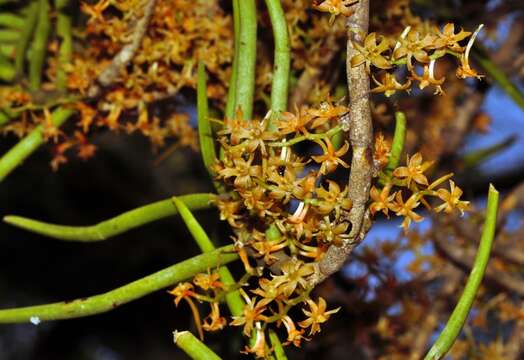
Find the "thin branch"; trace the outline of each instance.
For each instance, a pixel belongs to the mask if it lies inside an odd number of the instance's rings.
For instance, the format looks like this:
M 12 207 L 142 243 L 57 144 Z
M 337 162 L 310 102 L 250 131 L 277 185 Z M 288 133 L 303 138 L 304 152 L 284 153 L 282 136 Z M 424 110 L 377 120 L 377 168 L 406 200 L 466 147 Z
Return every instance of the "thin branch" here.
M 397 111 L 395 114 L 395 128 L 393 140 L 390 154 L 387 165 L 383 172 L 384 175 L 379 179 L 380 184 L 384 186 L 391 181 L 393 171 L 396 169 L 399 163 L 401 154 L 404 148 L 404 144 L 406 135 L 406 117 L 403 112 Z
M 235 108 L 241 108 L 244 119 L 252 119 L 255 82 L 256 48 L 257 23 L 256 16 L 256 4 L 255 0 L 239 0 L 240 25 L 238 50 L 239 49 L 238 55 L 237 82 L 235 86 Z
M 170 198 L 150 204 L 131 210 L 112 218 L 91 226 L 68 226 L 52 224 L 17 216 L 9 215 L 4 217 L 4 222 L 17 227 L 49 237 L 61 240 L 83 242 L 91 242 L 102 241 L 148 223 L 178 214 L 177 209 Z M 210 201 L 214 195 L 203 193 L 199 194 L 182 195 L 178 197 L 186 206 L 192 210 L 206 209 L 211 207 Z
M 30 323 L 37 324 L 43 321 L 77 318 L 107 312 L 127 303 L 190 278 L 199 273 L 218 266 L 227 264 L 237 259 L 238 255 L 233 252 L 233 246 L 229 245 L 218 249 L 212 252 L 199 255 L 179 263 L 106 293 L 85 298 L 43 305 L 0 310 L 0 323 Z
M 172 199 L 180 215 L 200 249 L 204 253 L 208 253 L 215 250 L 215 246 L 205 231 L 182 200 L 174 196 Z M 225 295 L 227 304 L 233 316 L 240 316 L 242 315 L 245 304 L 238 290 L 229 292 Z M 231 273 L 226 266 L 221 266 L 218 271 L 223 284 L 227 286 L 232 286 L 237 283 Z
M 136 26 L 132 35 L 131 41 L 122 48 L 113 59 L 111 63 L 102 71 L 89 89 L 87 93 L 89 97 L 95 97 L 99 95 L 101 91 L 101 87 L 107 87 L 114 83 L 117 79 L 122 69 L 131 61 L 138 49 L 146 33 L 149 22 L 153 14 L 156 0 L 147 0 L 142 11 L 143 11 L 142 17 L 136 22 Z
M 24 63 L 26 55 L 30 40 L 32 36 L 38 19 L 39 3 L 34 1 L 28 6 L 28 10 L 24 21 L 25 21 L 16 49 L 15 66 L 16 71 L 17 75 L 21 75 L 23 71 L 24 67 Z
M 274 54 L 274 61 L 273 76 L 271 94 L 271 105 L 272 115 L 270 120 L 281 112 L 287 110 L 288 100 L 289 77 L 290 65 L 291 61 L 290 56 L 290 49 L 287 25 L 283 10 L 281 5 L 280 0 L 265 0 L 269 13 L 272 26 L 275 45 Z M 272 122 L 268 127 L 272 128 Z
M 50 8 L 48 0 L 39 0 L 38 13 L 38 21 L 36 25 L 33 42 L 31 46 L 31 56 L 29 60 L 29 85 L 31 90 L 38 90 L 40 86 L 42 77 L 42 71 L 44 66 L 47 48 L 48 39 L 51 27 L 49 18 Z
M 348 20 L 348 29 L 347 58 L 346 62 L 349 97 L 349 136 L 353 153 L 348 187 L 349 191 L 348 195 L 353 204 L 347 218 L 351 224 L 351 229 L 348 238 L 341 247 L 331 246 L 319 264 L 319 273 L 312 283 L 318 283 L 341 268 L 354 247 L 360 243 L 369 229 L 370 224 L 366 209 L 371 184 L 373 168 L 372 147 L 373 132 L 369 98 L 369 77 L 364 64 L 355 67 L 351 67 L 351 60 L 357 52 L 353 44 L 362 43 L 368 31 L 369 19 L 369 0 L 360 0 L 355 6 L 355 13 Z
M 64 91 L 67 87 L 67 74 L 65 68 L 71 62 L 72 54 L 72 20 L 68 10 L 69 0 L 55 0 L 55 5 L 58 12 L 56 24 L 56 32 L 61 41 L 58 53 L 58 65 L 56 77 L 56 86 L 58 90 Z
M 0 159 L 0 181 L 3 181 L 10 173 L 45 142 L 43 135 L 44 129 L 44 125 L 39 125 L 20 141 L 4 155 Z M 69 118 L 73 115 L 74 111 L 75 110 L 63 108 L 58 108 L 52 113 L 51 118 L 52 126 L 59 127 Z
M 225 109 L 225 117 L 229 119 L 233 118 L 236 106 L 236 85 L 238 77 L 239 42 L 240 26 L 240 21 L 239 0 L 232 0 L 233 13 L 234 29 L 234 56 L 232 65 L 231 70 L 231 74 L 229 84 L 226 104 Z

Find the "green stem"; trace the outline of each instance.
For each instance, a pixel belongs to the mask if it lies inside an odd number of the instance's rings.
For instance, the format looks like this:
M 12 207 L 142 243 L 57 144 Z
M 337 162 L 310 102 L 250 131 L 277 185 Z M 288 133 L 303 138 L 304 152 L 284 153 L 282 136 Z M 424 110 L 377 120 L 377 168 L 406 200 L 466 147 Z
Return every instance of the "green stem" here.
M 69 0 L 55 0 L 55 6 L 58 12 L 56 27 L 56 31 L 57 35 L 61 40 L 58 56 L 58 65 L 56 77 L 56 86 L 58 90 L 66 90 L 67 86 L 67 74 L 65 70 L 67 66 L 71 61 L 72 55 L 72 21 L 70 15 L 67 13 Z
M 8 82 L 12 80 L 16 74 L 16 71 L 9 59 L 4 56 L 0 54 L 0 79 Z
M 0 27 L 4 27 L 9 28 L 21 30 L 25 27 L 25 19 L 17 15 L 10 13 L 0 13 Z
M 3 218 L 4 222 L 17 227 L 56 239 L 69 241 L 90 242 L 101 241 L 154 221 L 179 214 L 171 199 L 167 199 L 134 209 L 112 218 L 91 226 L 67 226 L 52 224 L 17 216 L 7 216 Z M 212 194 L 203 193 L 180 196 L 179 199 L 189 208 L 193 210 L 205 209 L 211 207 L 210 202 L 213 196 Z
M 39 89 L 42 77 L 42 72 L 44 65 L 46 56 L 47 44 L 50 31 L 50 25 L 49 16 L 50 8 L 48 0 L 39 0 L 38 13 L 38 20 L 31 49 L 31 55 L 29 61 L 29 85 L 31 90 L 37 90 Z
M 39 125 L 5 154 L 0 160 L 0 182 L 8 175 L 38 148 L 44 143 L 43 132 L 43 125 Z M 52 126 L 59 127 L 74 113 L 74 110 L 62 108 L 59 108 L 52 113 Z
M 214 251 L 215 247 L 205 231 L 185 204 L 178 197 L 173 197 L 173 201 L 179 213 L 202 252 L 207 253 Z M 245 305 L 239 291 L 235 290 L 226 294 L 226 302 L 233 316 L 241 316 Z M 218 272 L 222 281 L 226 287 L 233 286 L 237 283 L 227 267 L 223 266 L 219 268 Z
M 380 177 L 379 183 L 384 186 L 391 181 L 393 171 L 398 167 L 400 161 L 400 157 L 404 147 L 405 138 L 406 134 L 406 117 L 404 113 L 398 110 L 395 114 L 395 129 L 391 151 L 387 166 L 386 167 L 383 172 L 383 176 Z
M 24 63 L 29 43 L 34 31 L 38 17 L 39 3 L 33 0 L 28 7 L 28 11 L 22 32 L 16 50 L 15 67 L 17 75 L 23 72 Z
M 225 117 L 231 120 L 234 116 L 236 106 L 236 85 L 238 77 L 239 44 L 240 40 L 239 36 L 240 32 L 240 19 L 239 4 L 240 0 L 232 0 L 233 11 L 234 31 L 234 56 L 232 66 L 232 70 L 229 85 L 226 105 L 225 110 Z
M 177 283 L 191 278 L 197 274 L 218 266 L 232 262 L 238 258 L 237 254 L 233 252 L 233 245 L 223 247 L 212 252 L 196 256 L 123 286 L 102 294 L 74 300 L 35 306 L 0 310 L 0 323 L 23 323 L 27 322 L 38 323 L 42 321 L 77 318 L 107 312 L 127 303 L 164 288 L 172 286 Z
M 182 332 L 174 331 L 174 340 L 175 344 L 187 354 L 191 359 L 198 360 L 221 360 L 221 358 L 191 333 L 187 331 L 180 331 Z
M 287 357 L 284 351 L 284 349 L 277 334 L 272 330 L 269 331 L 269 336 L 271 343 L 271 344 L 274 349 L 274 357 L 278 360 L 287 360 Z
M 495 232 L 499 194 L 497 190 L 490 184 L 486 212 L 486 217 L 479 246 L 477 255 L 464 290 L 444 329 L 426 356 L 424 360 L 442 359 L 454 343 L 462 328 L 468 315 L 476 295 L 484 274 L 489 258 Z
M 239 0 L 239 13 L 240 19 L 239 46 L 237 74 L 237 81 L 235 91 L 235 95 L 236 107 L 242 109 L 243 119 L 252 119 L 255 84 L 256 47 L 257 18 L 256 20 L 256 0 Z
M 21 35 L 20 31 L 12 29 L 3 29 L 1 30 L 0 31 L 0 43 L 4 44 L 7 43 L 15 43 L 20 39 L 20 35 Z
M 200 148 L 202 159 L 212 181 L 214 178 L 214 172 L 212 171 L 212 167 L 217 158 L 213 133 L 209 117 L 207 91 L 207 87 L 205 66 L 203 61 L 199 61 L 198 68 L 197 91 L 197 107 L 198 129 Z M 225 190 L 221 182 L 213 181 L 214 186 L 218 193 L 223 193 Z
M 472 54 L 475 60 L 483 69 L 501 88 L 505 92 L 511 97 L 520 108 L 524 109 L 524 94 L 513 84 L 509 78 L 491 59 L 488 53 L 485 49 L 481 48 L 479 44 L 472 47 Z
M 271 105 L 272 115 L 270 119 L 277 117 L 279 113 L 287 110 L 288 95 L 290 66 L 290 49 L 287 25 L 286 21 L 280 0 L 265 0 L 268 10 L 273 30 L 273 35 L 275 44 L 274 65 L 272 86 L 271 95 Z M 275 129 L 270 121 L 269 129 Z

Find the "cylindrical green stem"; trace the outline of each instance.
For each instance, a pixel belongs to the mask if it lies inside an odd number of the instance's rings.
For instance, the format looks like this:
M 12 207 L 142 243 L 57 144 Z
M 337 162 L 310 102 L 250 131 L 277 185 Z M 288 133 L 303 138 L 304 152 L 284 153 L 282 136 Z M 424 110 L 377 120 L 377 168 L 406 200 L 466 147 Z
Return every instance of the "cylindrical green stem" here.
M 211 179 L 214 180 L 214 174 L 212 170 L 212 167 L 217 158 L 215 143 L 209 116 L 207 92 L 207 85 L 204 61 L 199 61 L 198 68 L 197 93 L 197 107 L 198 129 L 200 148 L 202 159 Z M 212 181 L 218 193 L 224 192 L 224 187 L 220 182 Z
M 180 331 L 182 332 L 175 331 L 173 335 L 175 344 L 187 354 L 191 359 L 196 360 L 221 360 L 221 358 L 191 333 L 187 331 Z
M 232 0 L 233 13 L 234 29 L 234 55 L 231 74 L 228 91 L 227 100 L 225 110 L 225 117 L 229 119 L 233 118 L 235 112 L 236 104 L 236 85 L 238 77 L 239 44 L 240 40 L 239 36 L 240 32 L 240 19 L 239 4 L 240 0 Z
M 0 323 L 19 323 L 30 322 L 37 324 L 42 321 L 77 318 L 102 313 L 115 309 L 121 305 L 132 301 L 154 292 L 190 278 L 197 274 L 233 261 L 237 259 L 237 254 L 233 252 L 233 246 L 226 246 L 209 253 L 198 255 L 138 280 L 103 294 L 74 300 L 28 307 L 0 310 Z
M 269 331 L 269 336 L 271 343 L 271 344 L 274 349 L 274 356 L 276 360 L 287 360 L 287 357 L 284 351 L 284 349 L 277 334 L 272 330 Z
M 215 250 L 215 247 L 205 231 L 185 204 L 178 197 L 173 197 L 173 201 L 179 213 L 202 252 L 207 253 Z M 243 312 L 244 302 L 238 290 L 232 291 L 226 294 L 226 301 L 233 316 L 241 316 Z M 235 285 L 236 282 L 230 271 L 225 266 L 221 266 L 218 271 L 221 279 L 225 286 L 230 286 Z
M 56 239 L 69 241 L 90 242 L 101 241 L 154 221 L 179 214 L 171 199 L 166 200 L 160 201 L 131 210 L 112 218 L 91 226 L 67 226 L 52 224 L 17 216 L 7 216 L 3 218 L 4 222 L 17 227 Z M 193 210 L 198 210 L 212 207 L 210 201 L 214 195 L 203 192 L 202 194 L 193 194 L 180 196 L 179 199 L 189 208 Z
M 6 29 L 2 29 L 1 31 L 0 29 L 0 43 L 16 43 L 20 38 L 21 33 L 17 30 L 10 29 L 4 30 Z
M 242 111 L 244 119 L 252 119 L 255 83 L 256 47 L 257 20 L 256 17 L 256 0 L 239 0 L 239 6 L 240 20 L 239 47 L 236 90 L 236 107 L 239 107 Z
M 44 143 L 43 134 L 43 125 L 39 125 L 21 140 L 0 159 L 0 182 L 37 149 Z M 56 127 L 60 127 L 74 112 L 74 110 L 62 108 L 59 108 L 52 113 L 52 124 Z
M 12 64 L 7 58 L 0 54 L 0 79 L 6 81 L 11 81 L 14 77 L 16 73 L 14 66 Z
M 20 38 L 16 50 L 15 67 L 17 75 L 23 73 L 24 62 L 26 57 L 27 49 L 35 28 L 38 16 L 39 7 L 39 3 L 37 1 L 33 1 L 29 4 L 26 17 Z
M 31 49 L 31 56 L 29 60 L 29 85 L 31 90 L 35 90 L 39 89 L 42 77 L 42 72 L 44 65 L 46 56 L 47 44 L 50 31 L 50 22 L 49 18 L 50 8 L 48 0 L 39 0 L 38 19 Z
M 22 30 L 25 26 L 25 19 L 17 15 L 10 13 L 0 13 L 0 26 L 8 28 Z
M 497 215 L 499 192 L 490 184 L 486 212 L 486 217 L 478 250 L 472 269 L 464 290 L 444 329 L 426 356 L 424 360 L 435 360 L 443 358 L 456 340 L 463 326 L 468 315 L 482 280 L 489 258 L 495 231 Z
M 67 86 L 67 74 L 65 70 L 66 66 L 71 62 L 72 52 L 72 23 L 70 15 L 67 13 L 68 9 L 67 8 L 69 0 L 55 0 L 55 5 L 58 13 L 56 25 L 56 32 L 61 41 L 58 56 L 58 65 L 56 77 L 56 85 L 58 90 L 65 90 Z
M 283 111 L 287 111 L 288 92 L 289 84 L 290 58 L 290 49 L 287 25 L 286 21 L 280 0 L 265 0 L 266 5 L 269 13 L 273 30 L 273 35 L 275 44 L 274 55 L 274 64 L 271 97 L 271 109 L 273 112 L 273 118 Z
M 379 181 L 381 185 L 385 185 L 390 182 L 392 175 L 393 171 L 398 167 L 402 151 L 403 151 L 406 133 L 406 117 L 404 113 L 398 110 L 395 114 L 395 130 L 390 154 L 387 165 L 383 172 L 383 176 L 381 176 Z

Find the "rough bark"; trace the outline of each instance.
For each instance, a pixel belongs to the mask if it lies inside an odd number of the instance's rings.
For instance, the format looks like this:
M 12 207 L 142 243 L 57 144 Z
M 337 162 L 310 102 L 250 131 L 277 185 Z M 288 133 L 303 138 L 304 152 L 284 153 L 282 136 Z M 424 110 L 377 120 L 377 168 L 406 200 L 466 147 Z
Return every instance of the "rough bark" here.
M 373 132 L 369 96 L 370 85 L 369 77 L 364 64 L 351 68 L 351 60 L 357 51 L 353 45 L 355 43 L 363 43 L 368 31 L 369 21 L 369 0 L 361 0 L 355 6 L 355 13 L 348 18 L 347 29 L 348 36 L 347 49 L 347 77 L 349 97 L 349 112 L 341 124 L 349 131 L 349 139 L 352 149 L 352 157 L 349 181 L 349 191 L 348 195 L 353 205 L 347 217 L 351 227 L 348 239 L 339 247 L 335 246 L 330 247 L 322 260 L 318 264 L 318 273 L 313 282 L 317 283 L 339 270 L 343 265 L 355 246 L 362 241 L 370 226 L 370 221 L 367 206 L 373 171 L 372 146 Z

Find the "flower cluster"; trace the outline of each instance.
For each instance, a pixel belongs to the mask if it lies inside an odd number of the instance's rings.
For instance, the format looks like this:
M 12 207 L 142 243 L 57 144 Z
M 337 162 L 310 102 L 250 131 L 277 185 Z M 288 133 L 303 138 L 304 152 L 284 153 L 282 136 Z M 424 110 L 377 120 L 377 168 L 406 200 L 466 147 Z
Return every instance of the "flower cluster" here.
M 268 113 L 263 119 L 243 120 L 242 112 L 238 111 L 233 119 L 224 119 L 222 128 L 218 133 L 218 139 L 224 156 L 214 164 L 213 171 L 226 190 L 214 200 L 219 211 L 221 219 L 227 221 L 233 229 L 236 248 L 244 264 L 247 278 L 238 282 L 246 303 L 242 316 L 232 317 L 231 326 L 242 326 L 244 335 L 248 337 L 255 333 L 256 343 L 244 350 L 259 357 L 265 357 L 270 349 L 266 342 L 266 331 L 272 323 L 278 327 L 283 324 L 287 332 L 284 344 L 300 346 L 301 342 L 320 331 L 320 327 L 336 310 L 327 310 L 324 299 L 312 300 L 309 296 L 311 289 L 310 279 L 316 270 L 316 265 L 330 245 L 340 245 L 347 235 L 349 226 L 346 216 L 351 207 L 346 188 L 342 188 L 336 181 L 327 178 L 340 168 L 349 168 L 344 157 L 350 145 L 339 143 L 336 139 L 342 130 L 338 124 L 338 118 L 347 112 L 347 108 L 328 100 L 316 108 L 302 108 L 280 114 Z M 195 297 L 200 300 L 193 290 L 194 286 L 185 284 L 177 287 L 173 293 L 177 299 Z M 309 153 L 299 156 L 297 152 L 306 140 L 318 146 L 322 153 Z M 288 310 L 300 304 L 304 304 L 302 309 L 305 317 L 294 321 Z M 246 281 L 256 275 L 257 281 Z M 220 328 L 207 326 L 208 331 Z
M 367 35 L 363 44 L 354 43 L 353 45 L 359 52 L 351 60 L 351 65 L 356 66 L 365 63 L 369 73 L 371 65 L 384 71 L 381 79 L 379 80 L 373 76 L 373 80 L 377 86 L 371 90 L 389 96 L 400 90 L 409 90 L 413 81 L 417 81 L 420 89 L 430 86 L 435 86 L 435 94 L 443 94 L 442 85 L 446 78 L 437 78 L 435 74 L 435 66 L 437 60 L 448 54 L 455 56 L 460 60 L 460 65 L 455 72 L 459 78 L 476 77 L 482 77 L 469 65 L 469 57 L 472 45 L 482 26 L 479 26 L 473 34 L 462 29 L 456 33 L 454 24 L 449 23 L 441 29 L 435 26 L 421 26 L 417 27 L 407 26 L 398 37 L 380 36 L 373 32 Z M 402 83 L 395 78 L 395 71 L 399 65 L 405 65 L 409 74 L 406 81 Z M 465 47 L 460 42 L 470 37 Z M 422 74 L 416 68 L 421 66 Z
M 372 202 L 369 208 L 372 215 L 380 211 L 388 217 L 390 211 L 404 218 L 402 226 L 406 232 L 412 221 L 419 222 L 424 218 L 413 210 L 422 203 L 428 210 L 450 213 L 457 209 L 462 213 L 469 208 L 469 201 L 459 200 L 463 192 L 451 179 L 452 173 L 441 177 L 430 184 L 425 173 L 433 164 L 433 161 L 423 161 L 421 153 L 417 153 L 412 156 L 407 158 L 407 165 L 396 168 L 392 174 L 394 178 L 386 180 L 384 186 L 380 189 L 374 186 L 371 188 L 370 195 Z M 431 197 L 438 198 L 442 203 L 433 208 L 424 197 Z M 394 187 L 399 188 L 403 188 L 412 194 L 407 199 L 401 190 L 393 191 Z M 449 179 L 450 189 L 441 188 L 435 189 Z

